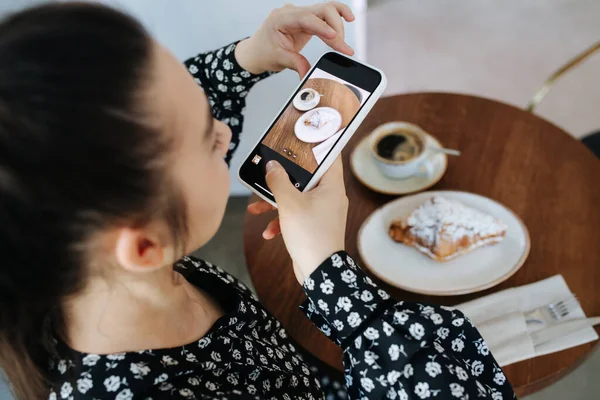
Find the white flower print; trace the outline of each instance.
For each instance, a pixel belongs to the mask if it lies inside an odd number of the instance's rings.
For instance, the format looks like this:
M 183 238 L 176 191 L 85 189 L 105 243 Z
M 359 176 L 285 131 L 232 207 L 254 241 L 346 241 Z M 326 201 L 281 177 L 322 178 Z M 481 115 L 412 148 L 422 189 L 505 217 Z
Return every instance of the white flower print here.
M 362 336 L 357 336 L 354 341 L 355 347 L 357 349 L 359 349 L 361 347 L 362 343 Z
M 351 387 L 353 383 L 353 377 L 350 375 L 346 375 L 345 377 L 346 385 L 347 387 Z
M 318 300 L 318 305 L 320 309 L 324 311 L 326 314 L 330 312 L 329 311 L 328 304 L 324 301 L 321 299 Z
M 381 289 L 378 289 L 377 294 L 384 300 L 386 300 L 390 298 L 390 295 L 388 293 Z
M 196 377 L 192 377 L 188 378 L 188 383 L 193 386 L 198 386 L 200 384 L 200 380 Z
M 187 353 L 186 356 L 186 361 L 191 362 L 196 362 L 197 360 L 196 355 L 192 353 Z
M 369 327 L 365 330 L 364 335 L 367 339 L 374 340 L 378 339 L 379 337 L 379 333 L 376 329 L 372 327 Z
M 239 383 L 237 377 L 229 373 L 226 379 L 229 383 L 233 385 L 237 385 Z
M 377 286 L 372 280 L 370 277 L 366 277 L 365 276 L 364 281 L 371 286 L 375 287 Z
M 361 295 L 361 300 L 364 302 L 368 302 L 373 300 L 373 296 L 371 292 L 367 290 L 364 290 Z
M 57 396 L 55 392 L 51 392 L 53 393 L 50 393 L 48 400 L 57 400 Z
M 306 289 L 310 291 L 314 290 L 314 281 L 312 278 L 308 277 L 307 277 L 304 282 L 304 285 Z
M 429 306 L 426 306 L 422 308 L 421 313 L 423 315 L 429 315 L 435 312 L 435 309 L 433 307 Z
M 465 381 L 468 379 L 468 375 L 466 371 L 461 367 L 460 366 L 456 366 L 455 371 L 456 375 L 459 380 Z
M 227 92 L 228 90 L 227 86 L 223 84 L 219 84 L 217 87 L 218 90 L 222 92 Z
M 333 325 L 336 330 L 341 331 L 344 329 L 344 326 L 343 322 L 337 319 L 333 321 Z
M 99 361 L 100 357 L 99 355 L 95 354 L 89 354 L 85 356 L 82 361 L 83 365 L 88 366 L 94 366 Z
M 440 364 L 434 361 L 431 361 L 426 363 L 425 371 L 432 377 L 434 378 L 438 375 L 442 373 L 442 369 Z
M 391 388 L 386 392 L 386 399 L 389 399 L 394 400 L 397 398 L 397 394 L 394 388 L 393 387 L 389 387 Z
M 77 388 L 80 393 L 84 394 L 90 389 L 93 387 L 93 382 L 91 379 L 87 378 L 81 378 L 77 380 Z
M 331 329 L 328 325 L 324 324 L 321 328 L 321 330 L 327 337 L 331 336 Z
M 226 58 L 223 62 L 223 67 L 225 70 L 229 70 L 233 68 L 233 64 L 228 60 Z
M 198 341 L 198 348 L 199 346 L 202 350 L 204 348 L 210 344 L 210 338 L 205 337 L 199 340 Z
M 222 81 L 224 76 L 223 71 L 219 70 L 217 70 L 215 74 L 215 75 L 217 79 L 217 80 Z M 195 73 L 191 71 L 191 69 L 190 68 L 190 72 Z
M 388 352 L 389 356 L 390 354 L 390 359 L 393 361 L 395 361 L 399 359 L 400 351 L 399 345 L 393 344 L 389 347 Z
M 356 275 L 352 270 L 346 269 L 341 274 L 341 279 L 346 283 L 352 283 L 356 281 Z
M 164 373 L 160 375 L 154 380 L 154 385 L 165 382 L 168 378 L 168 375 Z
M 120 392 L 118 394 L 115 398 L 117 400 L 130 400 L 133 398 L 133 394 L 130 389 L 126 388 L 127 389 L 124 389 Z
M 423 325 L 417 322 L 414 323 L 409 326 L 409 332 L 415 339 L 419 340 L 424 336 L 425 332 Z
M 409 317 L 407 313 L 403 312 L 396 311 L 394 314 L 394 323 L 397 324 L 404 325 L 405 322 L 408 321 Z
M 414 389 L 415 394 L 421 398 L 422 399 L 428 398 L 431 396 L 431 392 L 430 392 L 428 383 L 424 382 L 418 382 Z
M 333 293 L 334 286 L 333 282 L 329 279 L 325 279 L 320 285 L 321 290 L 324 294 L 328 295 Z
M 243 91 L 245 88 L 246 87 L 242 85 L 238 85 L 235 87 L 235 91 L 239 93 Z
M 344 296 L 343 296 L 339 298 L 337 303 L 337 307 L 344 310 L 344 311 L 349 312 L 352 307 L 352 303 L 350 299 L 348 297 Z
M 70 396 L 73 390 L 72 385 L 68 382 L 64 382 L 62 386 L 61 385 L 61 390 L 60 392 L 61 398 L 66 398 Z
M 150 368 L 143 363 L 132 363 L 130 366 L 130 370 L 136 377 L 140 378 L 147 375 L 150 371 Z
M 347 321 L 351 328 L 352 326 L 353 328 L 359 326 L 362 321 L 361 318 L 358 313 L 354 312 L 351 312 L 348 316 Z
M 167 355 L 164 355 L 161 361 L 163 365 L 169 366 L 178 365 L 179 363 L 178 361 Z
M 193 65 L 190 65 L 188 69 L 190 73 L 195 74 L 198 72 L 198 69 L 196 65 L 192 64 Z
M 404 389 L 400 389 L 398 392 L 399 400 L 409 400 L 408 394 L 407 393 Z
M 368 350 L 364 352 L 364 354 L 365 358 L 364 358 L 367 365 L 371 365 L 375 364 L 379 357 L 378 355 L 371 351 Z
M 360 379 L 360 381 L 362 388 L 367 392 L 371 392 L 375 387 L 374 383 L 373 382 L 370 378 L 364 377 Z
M 464 319 L 462 318 L 457 318 L 452 321 L 452 325 L 458 327 L 462 326 L 464 323 Z
M 432 321 L 435 325 L 439 325 L 443 323 L 443 319 L 441 315 L 437 313 L 434 313 L 430 315 L 431 322 Z
M 504 384 L 506 380 L 506 378 L 502 371 L 498 371 L 500 372 L 496 372 L 494 376 L 494 381 L 496 384 L 500 386 Z
M 125 353 L 114 353 L 116 354 L 112 354 L 105 356 L 110 360 L 123 360 L 125 357 Z
M 233 117 L 231 117 L 230 121 L 230 125 L 233 126 L 238 126 L 239 124 L 239 120 L 237 118 Z M 253 312 L 256 313 L 255 309 Z
M 205 58 L 204 62 L 207 63 L 207 64 L 211 62 L 213 58 L 213 54 L 211 53 L 209 53 Z
M 489 353 L 489 349 L 485 341 L 481 340 L 481 341 L 477 343 L 477 347 L 478 353 L 484 356 L 487 356 Z
M 66 372 L 67 368 L 67 364 L 65 360 L 60 360 L 57 367 L 58 371 L 62 374 L 63 374 Z
M 241 76 L 245 78 L 249 78 L 251 76 L 249 72 L 247 71 L 243 71 L 240 73 L 240 77 Z
M 401 376 L 400 372 L 399 372 L 395 370 L 391 370 L 387 375 L 387 381 L 392 385 L 394 385 L 400 377 Z
M 501 392 L 500 392 L 497 391 L 492 393 L 492 400 L 503 400 L 503 397 Z
M 211 357 L 214 361 L 219 362 L 221 361 L 221 355 L 218 353 L 214 351 L 212 352 L 211 353 Z
M 216 384 L 210 381 L 207 381 L 205 385 L 206 388 L 211 391 L 215 391 L 217 388 Z
M 248 393 L 253 395 L 256 394 L 256 390 L 257 391 L 255 386 L 253 385 L 248 385 L 247 388 Z
M 484 369 L 484 366 L 482 362 L 478 360 L 476 360 L 472 363 L 471 368 L 471 373 L 475 376 L 479 376 L 483 373 Z
M 384 321 L 383 324 L 383 330 L 384 332 L 388 337 L 392 335 L 394 331 L 394 329 L 391 325 Z
M 113 375 L 109 377 L 104 380 L 104 385 L 107 391 L 110 392 L 116 392 L 119 388 L 121 383 L 119 377 Z
M 335 253 L 337 254 L 332 255 L 331 258 L 332 265 L 336 268 L 339 268 L 343 266 L 343 261 L 339 254 Z
M 440 327 L 437 331 L 437 335 L 442 339 L 446 339 L 448 336 L 450 331 L 449 330 L 449 329 L 444 327 Z
M 414 370 L 411 364 L 410 363 L 406 363 L 403 370 L 403 374 L 405 378 L 408 378 L 412 376 L 414 372 Z
M 191 398 L 195 395 L 194 394 L 191 390 L 187 388 L 182 388 L 184 389 L 180 389 L 179 392 L 180 395 L 185 398 Z
M 239 76 L 235 75 L 233 76 L 231 77 L 233 78 L 231 78 L 234 83 L 238 83 L 242 81 L 242 80 Z
M 464 389 L 460 384 L 456 383 L 451 383 L 450 386 L 451 394 L 455 397 L 462 397 L 464 394 Z
M 457 352 L 462 352 L 462 351 L 464 347 L 464 343 L 462 339 L 458 338 L 457 338 L 453 340 L 451 344 L 453 350 Z

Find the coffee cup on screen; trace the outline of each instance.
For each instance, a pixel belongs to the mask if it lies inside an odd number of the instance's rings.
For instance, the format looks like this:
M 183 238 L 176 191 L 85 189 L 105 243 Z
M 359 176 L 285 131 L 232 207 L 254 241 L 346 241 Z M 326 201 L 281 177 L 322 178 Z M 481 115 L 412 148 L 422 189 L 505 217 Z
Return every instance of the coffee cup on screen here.
M 387 177 L 393 179 L 406 179 L 417 176 L 427 177 L 431 176 L 433 167 L 427 157 L 429 145 L 426 132 L 416 125 L 403 122 L 389 122 L 378 127 L 371 133 L 372 147 L 372 154 L 379 169 Z

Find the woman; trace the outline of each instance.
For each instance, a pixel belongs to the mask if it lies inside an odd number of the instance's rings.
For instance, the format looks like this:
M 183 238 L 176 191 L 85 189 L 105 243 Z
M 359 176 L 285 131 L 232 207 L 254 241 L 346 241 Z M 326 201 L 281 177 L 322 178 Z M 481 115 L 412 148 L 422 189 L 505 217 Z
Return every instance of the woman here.
M 310 65 L 299 53 L 313 34 L 347 55 L 353 52 L 344 42 L 342 20 L 354 20 L 348 7 L 335 2 L 303 8 L 287 6 L 272 12 L 257 32 L 248 39 L 190 59 L 183 68 L 168 51 L 153 41 L 137 22 L 118 12 L 98 5 L 58 4 L 34 8 L 11 16 L 0 25 L 0 341 L 0 362 L 18 399 L 70 399 L 255 398 L 312 399 L 345 394 L 342 386 L 333 383 L 240 282 L 211 263 L 183 256 L 203 245 L 214 235 L 223 216 L 229 189 L 227 163 L 239 140 L 245 97 L 252 85 L 272 72 L 291 67 L 304 76 Z M 344 349 L 347 393 L 350 398 L 511 398 L 515 395 L 475 328 L 456 310 L 412 303 L 394 302 L 368 278 L 343 250 L 347 203 L 339 160 L 310 194 L 297 192 L 280 165 L 268 165 L 267 181 L 278 202 L 280 221 L 273 221 L 263 233 L 268 240 L 281 232 L 294 264 L 294 271 L 307 296 L 305 314 L 327 335 Z M 249 207 L 256 215 L 271 209 L 265 202 Z

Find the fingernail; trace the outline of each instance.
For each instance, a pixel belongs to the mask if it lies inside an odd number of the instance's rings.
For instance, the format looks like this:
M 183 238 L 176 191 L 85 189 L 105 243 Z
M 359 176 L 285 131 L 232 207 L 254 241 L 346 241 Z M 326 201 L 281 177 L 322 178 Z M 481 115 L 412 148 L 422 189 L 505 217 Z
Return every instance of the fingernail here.
M 274 168 L 276 167 L 277 163 L 276 161 L 270 160 L 266 165 L 266 171 L 268 172 Z

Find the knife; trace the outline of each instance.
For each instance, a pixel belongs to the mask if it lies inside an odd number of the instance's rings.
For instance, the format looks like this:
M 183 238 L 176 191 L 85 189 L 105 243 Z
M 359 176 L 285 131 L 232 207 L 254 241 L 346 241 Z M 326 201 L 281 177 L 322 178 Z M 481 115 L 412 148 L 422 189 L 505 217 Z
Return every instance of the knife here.
M 591 317 L 593 318 L 577 319 L 568 321 L 552 325 L 548 327 L 530 333 L 530 336 L 534 345 L 537 346 L 548 341 L 565 336 L 578 331 L 587 327 L 591 327 L 600 324 L 600 317 Z

